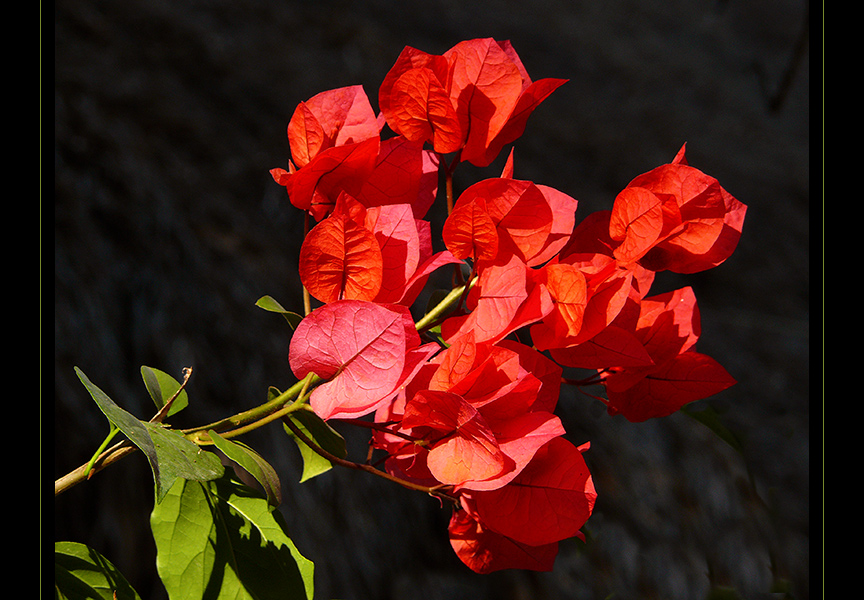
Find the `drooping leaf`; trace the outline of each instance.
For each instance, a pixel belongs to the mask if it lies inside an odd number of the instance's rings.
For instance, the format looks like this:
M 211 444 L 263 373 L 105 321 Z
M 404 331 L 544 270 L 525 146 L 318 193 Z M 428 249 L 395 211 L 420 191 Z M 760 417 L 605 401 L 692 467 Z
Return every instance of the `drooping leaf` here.
M 219 459 L 211 452 L 202 451 L 198 446 L 185 438 L 181 433 L 164 428 L 160 425 L 141 421 L 120 407 L 88 379 L 86 375 L 76 367 L 76 373 L 96 403 L 108 419 L 134 444 L 143 452 L 150 464 L 154 477 L 156 501 L 160 503 L 174 482 L 179 478 L 200 481 L 208 481 L 220 476 L 224 469 Z
M 347 450 L 346 443 L 343 437 L 320 417 L 312 411 L 301 410 L 288 415 L 294 425 L 315 444 L 336 457 L 343 458 L 347 457 Z M 300 479 L 301 483 L 326 472 L 332 468 L 332 463 L 324 457 L 314 451 L 286 425 L 285 430 L 295 441 L 298 446 L 303 462 L 303 471 Z
M 81 599 L 100 600 L 140 600 L 140 597 L 114 565 L 97 551 L 81 543 L 62 541 L 54 544 L 54 587 L 56 600 L 77 600 Z
M 169 400 L 176 395 L 165 417 L 170 417 L 188 406 L 188 395 L 185 390 L 181 390 L 181 384 L 174 378 L 163 371 L 151 367 L 141 366 L 141 373 L 147 390 L 156 405 L 157 409 L 161 409 L 165 404 Z
M 208 430 L 208 434 L 216 447 L 254 478 L 261 486 L 270 505 L 275 508 L 281 504 L 281 485 L 275 469 L 258 453 L 244 443 L 224 438 L 212 430 Z
M 171 600 L 196 600 L 207 597 L 258 600 L 284 598 L 312 600 L 314 589 L 314 565 L 300 553 L 288 534 L 282 516 L 256 491 L 241 484 L 231 477 L 226 476 L 211 482 L 182 481 L 173 486 L 163 502 L 155 506 L 150 520 L 157 551 L 156 567 Z
M 689 416 L 695 420 L 703 424 L 731 447 L 739 453 L 743 451 L 743 446 L 740 438 L 723 423 L 719 412 L 712 405 L 708 405 L 701 409 L 696 409 L 685 406 L 681 408 L 681 412 Z

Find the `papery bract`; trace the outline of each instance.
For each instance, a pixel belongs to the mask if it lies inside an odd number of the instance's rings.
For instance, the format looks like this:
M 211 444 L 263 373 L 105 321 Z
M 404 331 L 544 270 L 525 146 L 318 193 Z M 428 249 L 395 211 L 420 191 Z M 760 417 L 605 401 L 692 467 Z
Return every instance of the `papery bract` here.
M 310 405 L 319 416 L 325 419 L 341 416 L 358 416 L 372 412 L 382 403 L 389 401 L 408 378 L 438 347 L 434 344 L 421 346 L 408 308 L 391 305 L 387 306 L 356 300 L 340 300 L 315 309 L 299 323 L 293 335 L 289 352 L 290 366 L 296 377 L 301 380 L 311 372 L 328 381 L 315 388 L 310 398 Z
M 476 198 L 456 206 L 445 222 L 442 232 L 443 240 L 448 250 L 457 258 L 462 260 L 467 259 L 477 262 L 486 262 L 494 260 L 498 253 L 499 241 L 498 231 L 486 207 L 486 201 L 482 198 Z
M 328 148 L 361 142 L 378 136 L 380 128 L 375 114 L 362 87 L 358 85 L 322 92 L 299 104 L 288 125 L 287 132 L 292 158 L 295 166 L 299 169 L 311 162 L 317 155 Z
M 520 328 L 540 320 L 552 310 L 552 303 L 548 293 L 543 286 L 537 285 L 529 273 L 528 267 L 514 254 L 504 263 L 490 265 L 484 269 L 468 296 L 468 304 L 472 311 L 464 316 L 450 318 L 442 324 L 441 333 L 445 340 L 450 341 L 472 329 L 477 341 L 497 341 Z
M 736 383 L 729 373 L 713 358 L 694 351 L 682 353 L 652 369 L 634 383 L 623 389 L 619 389 L 615 375 L 607 379 L 608 410 L 610 414 L 620 414 L 632 422 L 640 422 L 653 418 L 668 416 L 687 404 L 716 394 L 728 388 Z
M 423 219 L 435 200 L 437 192 L 439 160 L 437 155 L 433 152 L 423 149 L 422 145 L 398 136 L 381 140 L 379 153 L 374 167 L 365 179 L 356 198 L 367 207 L 396 204 L 407 204 L 411 205 L 415 218 Z
M 538 450 L 531 461 L 511 483 L 501 488 L 490 491 L 471 492 L 470 497 L 480 521 L 491 530 L 524 544 L 535 546 L 551 543 L 579 535 L 579 531 L 592 513 L 596 496 L 592 478 L 585 463 L 581 450 L 562 437 L 555 437 Z
M 359 219 L 351 214 L 351 203 L 362 213 L 366 210 L 343 192 L 331 213 L 308 232 L 301 246 L 299 261 L 299 273 L 301 281 L 312 296 L 324 303 L 332 302 L 340 299 L 373 300 L 377 297 L 382 286 L 384 262 L 381 249 L 373 231 L 366 227 L 361 214 Z
M 436 152 L 443 154 L 454 152 L 462 146 L 462 132 L 458 118 L 447 91 L 434 72 L 427 68 L 412 68 L 401 75 L 393 84 L 391 91 L 391 109 L 387 115 L 387 121 L 393 130 L 410 140 L 422 142 L 428 140 Z
M 546 195 L 532 182 L 503 178 L 492 178 L 475 183 L 464 191 L 457 201 L 445 227 L 462 229 L 463 236 L 474 236 L 477 244 L 482 244 L 493 235 L 487 232 L 490 220 L 494 226 L 498 242 L 495 255 L 490 258 L 492 243 L 486 242 L 490 249 L 480 258 L 474 257 L 482 265 L 499 257 L 502 262 L 508 258 L 501 253 L 516 254 L 527 266 L 533 266 L 543 259 L 550 240 L 554 218 L 552 208 Z M 462 219 L 461 209 L 466 206 L 479 207 L 471 212 L 472 219 L 467 221 Z M 477 225 L 482 217 L 483 228 Z
M 532 82 L 519 58 L 509 41 L 496 41 L 490 38 L 461 41 L 443 55 L 452 67 L 452 73 L 449 91 L 466 137 L 461 159 L 480 167 L 488 166 L 498 155 L 503 146 L 515 140 L 523 133 L 528 117 L 538 105 L 566 80 L 548 79 Z
M 634 333 L 650 356 L 653 364 L 649 366 L 622 366 L 616 369 L 605 379 L 610 414 L 621 414 L 630 421 L 639 422 L 672 414 L 686 404 L 715 394 L 733 385 L 735 381 L 722 366 L 713 359 L 693 350 L 700 333 L 698 308 L 691 288 L 687 287 L 642 300 L 639 318 Z
M 402 420 L 402 427 L 413 430 L 417 436 L 417 429 L 433 429 L 432 446 L 426 459 L 429 470 L 436 479 L 443 484 L 458 485 L 489 479 L 513 467 L 512 462 L 501 450 L 493 433 L 484 419 L 476 409 L 457 394 L 441 391 L 419 391 L 407 402 Z
M 528 118 L 535 108 L 566 80 L 546 78 L 533 83 L 510 42 L 486 38 L 460 42 L 442 55 L 433 55 L 411 47 L 405 47 L 379 88 L 379 106 L 389 126 L 396 132 L 414 141 L 427 141 L 440 153 L 460 152 L 460 159 L 481 167 L 491 163 L 505 145 L 514 141 L 523 133 Z
M 460 560 L 476 573 L 484 574 L 507 569 L 521 569 L 539 571 L 551 571 L 558 552 L 558 542 L 537 546 L 531 546 L 516 541 L 489 529 L 465 510 L 457 510 L 452 514 L 448 529 L 451 545 Z
M 285 187 L 292 205 L 304 211 L 308 211 L 315 219 L 321 221 L 331 211 L 340 193 L 345 192 L 354 197 L 358 195 L 376 164 L 380 142 L 378 138 L 372 138 L 361 142 L 328 148 L 316 156 L 311 162 L 301 169 L 297 170 L 272 169 L 271 174 L 276 182 Z
M 645 267 L 655 271 L 668 270 L 680 273 L 692 273 L 711 268 L 725 261 L 737 245 L 747 208 L 719 185 L 717 180 L 688 165 L 682 148 L 672 163 L 658 167 L 633 179 L 616 199 L 610 229 L 611 236 L 622 244 L 614 250 L 616 257 L 623 261 L 639 260 Z
M 275 168 L 270 171 L 275 181 L 286 188 L 291 203 L 301 210 L 310 212 L 316 220 L 321 220 L 328 214 L 341 191 L 356 197 L 375 166 L 380 144 L 380 125 L 361 86 L 350 86 L 320 93 L 297 106 L 287 128 L 287 133 L 292 156 L 288 169 Z

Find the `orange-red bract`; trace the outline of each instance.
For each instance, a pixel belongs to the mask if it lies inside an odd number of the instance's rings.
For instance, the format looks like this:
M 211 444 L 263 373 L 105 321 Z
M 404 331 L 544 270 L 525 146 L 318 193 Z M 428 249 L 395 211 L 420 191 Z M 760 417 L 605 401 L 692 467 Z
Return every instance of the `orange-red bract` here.
M 722 188 L 717 180 L 688 165 L 682 148 L 672 163 L 658 167 L 632 180 L 616 199 L 610 223 L 610 236 L 620 244 L 615 249 L 615 257 L 625 262 L 639 260 L 643 266 L 654 271 L 670 270 L 679 273 L 693 273 L 714 267 L 726 260 L 736 247 L 740 236 L 747 207 Z
M 380 144 L 380 125 L 361 86 L 350 86 L 322 92 L 297 106 L 287 128 L 287 135 L 292 156 L 287 170 L 279 168 L 271 169 L 271 174 L 276 182 L 285 187 L 292 204 L 299 209 L 310 212 L 316 220 L 321 220 L 328 214 L 340 193 L 346 192 L 357 198 L 364 182 L 375 166 Z
M 461 152 L 461 160 L 470 162 L 479 167 L 487 166 L 496 158 L 503 146 L 517 139 L 523 132 L 528 117 L 538 105 L 565 81 L 561 79 L 548 79 L 532 82 L 524 66 L 509 41 L 497 41 L 490 38 L 462 41 L 443 54 L 453 69 L 449 91 L 465 135 L 465 145 Z
M 496 41 L 490 38 L 461 41 L 442 55 L 433 55 L 411 47 L 404 48 L 379 88 L 379 106 L 389 126 L 396 132 L 414 141 L 428 142 L 440 153 L 460 152 L 460 159 L 480 167 L 489 165 L 504 147 L 522 135 L 528 118 L 536 107 L 566 80 L 544 79 L 533 82 L 509 41 Z
M 319 93 L 308 100 L 300 103 L 290 121 L 287 129 L 288 139 L 294 165 L 299 169 L 304 167 L 323 151 L 330 147 L 347 145 L 364 141 L 378 136 L 380 128 L 374 112 L 362 87 L 358 86 L 350 86 Z
M 381 140 L 379 153 L 374 167 L 364 181 L 357 196 L 358 200 L 367 207 L 395 204 L 410 204 L 417 219 L 423 219 L 434 202 L 438 187 L 438 174 L 439 158 L 434 152 L 424 149 L 422 145 L 399 136 Z
M 494 260 L 498 253 L 499 237 L 495 224 L 487 211 L 485 199 L 481 198 L 475 198 L 455 206 L 445 222 L 442 232 L 444 242 L 449 251 L 459 260 L 470 259 L 476 262 L 486 262 Z
M 331 302 L 341 299 L 374 300 L 382 286 L 383 272 L 383 261 L 382 252 L 373 232 L 365 226 L 362 220 L 356 220 L 350 213 L 349 203 L 358 206 L 354 200 L 342 193 L 332 213 L 309 231 L 301 246 L 299 261 L 299 273 L 301 281 L 311 295 L 322 302 Z
M 485 574 L 507 569 L 520 569 L 538 571 L 552 571 L 558 551 L 558 542 L 535 546 L 531 546 L 516 541 L 511 538 L 495 532 L 486 527 L 465 509 L 453 511 L 448 529 L 451 545 L 460 560 L 476 573 Z
M 582 527 L 593 512 L 596 494 L 592 478 L 582 455 L 582 450 L 562 437 L 554 437 L 538 450 L 531 461 L 511 483 L 495 490 L 470 492 L 470 500 L 481 523 L 493 531 L 526 545 L 537 546 L 548 544 L 579 535 Z
M 430 430 L 431 446 L 426 460 L 429 471 L 440 483 L 459 486 L 472 482 L 490 479 L 513 467 L 513 461 L 502 452 L 494 435 L 487 422 L 477 410 L 460 396 L 451 392 L 442 391 L 420 390 L 406 404 L 402 422 L 404 428 L 413 430 L 413 435 L 418 435 L 420 430 Z
M 657 271 L 692 273 L 723 263 L 737 246 L 747 208 L 711 178 L 688 164 L 683 146 L 673 160 L 633 179 L 615 198 L 610 210 L 598 211 L 576 223 L 577 200 L 553 188 L 514 178 L 512 150 L 499 176 L 470 185 L 457 199 L 441 230 L 445 251 L 433 252 L 432 224 L 424 219 L 437 196 L 439 175 L 449 176 L 461 161 L 485 168 L 522 133 L 530 115 L 564 80 L 532 81 L 510 42 L 485 38 L 462 41 L 438 56 L 406 46 L 378 89 L 380 115 L 375 115 L 360 85 L 330 90 L 299 104 L 287 126 L 291 156 L 287 169 L 272 169 L 273 180 L 285 187 L 291 202 L 318 221 L 301 245 L 299 274 L 304 285 L 324 305 L 308 314 L 295 329 L 289 352 L 290 368 L 299 379 L 313 372 L 324 380 L 311 393 L 310 406 L 322 419 L 352 418 L 375 413 L 371 447 L 387 455 L 383 466 L 390 475 L 445 491 L 458 502 L 448 526 L 452 548 L 464 563 L 480 574 L 508 568 L 551 570 L 562 539 L 576 536 L 593 511 L 597 491 L 582 454 L 588 448 L 569 442 L 556 411 L 564 366 L 598 370 L 596 381 L 605 385 L 608 411 L 634 422 L 664 416 L 735 383 L 719 363 L 694 350 L 700 334 L 699 311 L 690 287 L 648 297 Z M 472 264 L 472 285 L 452 311 L 422 335 L 439 336 L 437 343 L 422 344 L 410 309 L 433 270 L 465 260 Z M 386 123 L 396 136 L 379 135 Z
M 733 385 L 735 381 L 723 367 L 712 358 L 694 351 L 694 347 L 700 335 L 700 319 L 695 297 L 691 288 L 686 287 L 642 300 L 639 317 L 634 333 L 651 358 L 652 364 L 645 366 L 619 366 L 606 378 L 605 384 L 609 401 L 608 409 L 611 414 L 620 414 L 634 423 L 670 415 L 686 404 L 715 394 Z

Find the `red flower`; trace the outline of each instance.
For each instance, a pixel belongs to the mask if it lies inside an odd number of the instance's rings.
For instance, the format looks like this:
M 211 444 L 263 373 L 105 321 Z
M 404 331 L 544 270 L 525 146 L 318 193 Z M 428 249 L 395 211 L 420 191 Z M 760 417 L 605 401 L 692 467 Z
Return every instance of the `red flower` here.
M 514 142 L 523 132 L 528 118 L 535 108 L 566 80 L 542 79 L 533 83 L 510 42 L 485 38 L 461 42 L 442 55 L 432 55 L 411 47 L 405 47 L 379 89 L 379 106 L 390 128 L 410 140 L 430 143 L 435 151 L 443 154 L 460 151 L 460 159 L 478 166 L 487 166 L 497 157 L 504 145 Z

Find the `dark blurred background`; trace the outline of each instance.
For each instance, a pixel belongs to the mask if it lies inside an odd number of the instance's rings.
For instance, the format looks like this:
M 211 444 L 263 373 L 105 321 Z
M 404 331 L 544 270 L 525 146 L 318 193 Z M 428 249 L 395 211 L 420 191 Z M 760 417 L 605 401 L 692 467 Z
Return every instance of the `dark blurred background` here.
M 107 423 L 73 372 L 76 365 L 121 406 L 143 418 L 153 412 L 139 375 L 143 364 L 180 376 L 181 367 L 193 366 L 190 407 L 176 424 L 197 425 L 260 404 L 270 384 L 284 389 L 294 381 L 286 362 L 290 331 L 281 319 L 253 305 L 265 293 L 300 311 L 296 264 L 303 221 L 267 172 L 289 158 L 285 128 L 297 103 L 327 89 L 362 83 L 377 109 L 377 87 L 404 45 L 439 54 L 465 38 L 510 39 L 533 78 L 558 77 L 571 80 L 536 110 L 516 148 L 516 177 L 555 187 L 580 200 L 577 217 L 608 207 L 630 179 L 671 159 L 686 141 L 689 163 L 715 177 L 749 208 L 743 237 L 735 255 L 717 269 L 688 278 L 658 278 L 656 293 L 689 283 L 699 299 L 704 334 L 697 349 L 718 359 L 740 383 L 695 408 L 714 407 L 744 446 L 740 454 L 685 414 L 636 425 L 608 417 L 596 401 L 567 392 L 561 399 L 561 414 L 573 442 L 592 441 L 587 457 L 599 494 L 588 543 L 564 541 L 553 573 L 472 574 L 455 558 L 446 538 L 447 515 L 434 500 L 361 474 L 336 470 L 301 485 L 298 450 L 276 425 L 246 439 L 277 467 L 282 478 L 285 517 L 301 551 L 316 563 L 317 598 L 358 600 L 425 599 L 702 599 L 713 589 L 734 589 L 744 598 L 809 598 L 809 14 L 806 0 L 425 1 L 61 0 L 55 3 L 54 178 L 55 226 L 54 477 L 84 464 L 108 431 Z M 155 550 L 147 522 L 153 499 L 150 468 L 135 454 L 54 500 L 55 539 L 85 542 L 108 556 L 146 599 L 165 598 L 154 571 Z M 458 171 L 457 187 L 499 173 L 503 158 L 484 171 Z M 365 456 L 365 434 L 346 431 L 355 458 Z M 785 584 L 790 596 L 768 596 Z

